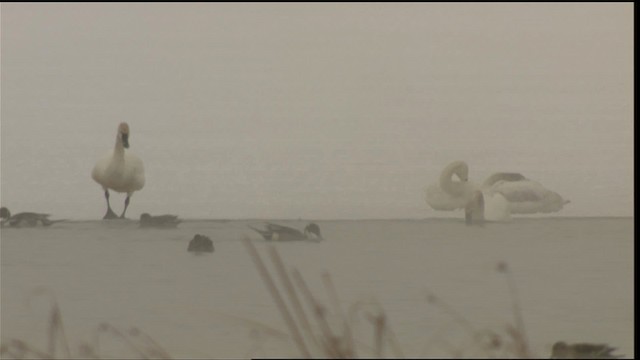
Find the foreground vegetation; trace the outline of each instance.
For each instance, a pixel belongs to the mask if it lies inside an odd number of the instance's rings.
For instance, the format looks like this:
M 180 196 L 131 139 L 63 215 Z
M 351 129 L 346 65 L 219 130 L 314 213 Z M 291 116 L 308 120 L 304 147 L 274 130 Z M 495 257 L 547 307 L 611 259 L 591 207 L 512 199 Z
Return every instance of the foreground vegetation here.
M 287 340 L 297 351 L 300 358 L 382 358 L 388 356 L 399 358 L 405 357 L 382 305 L 375 301 L 357 302 L 344 309 L 340 306 L 339 296 L 328 273 L 321 274 L 328 304 L 323 302 L 313 293 L 298 270 L 294 268 L 288 269 L 274 246 L 267 246 L 267 252 L 275 271 L 275 275 L 270 272 L 254 245 L 247 238 L 244 243 L 286 326 Z M 61 311 L 55 298 L 42 289 L 36 295 L 49 295 L 51 307 L 49 313 L 46 348 L 40 348 L 21 339 L 9 339 L 0 345 L 1 358 L 28 359 L 37 358 L 41 359 L 80 358 L 96 359 L 113 357 L 101 350 L 101 343 L 108 337 L 122 344 L 131 357 L 143 359 L 171 359 L 170 354 L 146 333 L 137 328 L 122 330 L 108 323 L 101 323 L 94 330 L 89 341 L 81 341 L 76 349 L 72 349 L 65 333 Z M 445 339 L 439 339 L 439 343 L 446 345 L 451 357 L 524 358 L 534 357 L 528 342 L 514 278 L 507 264 L 501 262 L 495 269 L 505 277 L 512 303 L 513 322 L 497 330 L 477 328 L 460 313 L 435 294 L 427 292 L 425 301 L 449 315 L 459 327 L 467 340 L 461 344 L 452 345 Z M 269 357 L 262 349 L 254 349 L 249 356 Z M 281 337 L 282 332 L 272 328 L 272 336 Z

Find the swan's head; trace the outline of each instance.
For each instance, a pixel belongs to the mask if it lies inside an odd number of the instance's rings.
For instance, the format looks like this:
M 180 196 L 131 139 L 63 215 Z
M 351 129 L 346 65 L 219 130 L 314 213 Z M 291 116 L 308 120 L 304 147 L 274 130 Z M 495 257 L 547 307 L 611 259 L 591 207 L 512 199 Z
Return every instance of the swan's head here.
M 7 207 L 1 207 L 0 210 L 0 218 L 5 219 L 7 219 L 11 217 L 10 212 Z
M 456 174 L 462 182 L 467 182 L 468 180 L 468 169 L 466 166 L 463 168 L 457 173 Z
M 118 131 L 118 136 L 119 140 L 123 143 L 124 148 L 129 148 L 129 144 L 128 140 L 129 134 L 129 127 L 127 123 L 123 122 L 119 124 Z
M 466 163 L 462 161 L 454 161 L 447 166 L 441 173 L 439 181 L 439 185 L 442 190 L 449 195 L 456 196 L 462 196 L 469 190 L 470 186 L 468 183 L 468 175 L 469 171 Z M 454 175 L 459 179 L 458 181 L 454 180 Z
M 307 237 L 311 237 L 315 239 L 316 240 L 322 240 L 322 235 L 321 237 L 320 229 L 318 225 L 314 223 L 310 223 L 305 227 L 304 232 Z
M 450 172 L 448 173 L 454 174 L 458 177 L 460 181 L 464 182 L 468 181 L 468 175 L 469 171 L 468 166 L 464 161 L 453 161 L 445 170 L 445 172 Z

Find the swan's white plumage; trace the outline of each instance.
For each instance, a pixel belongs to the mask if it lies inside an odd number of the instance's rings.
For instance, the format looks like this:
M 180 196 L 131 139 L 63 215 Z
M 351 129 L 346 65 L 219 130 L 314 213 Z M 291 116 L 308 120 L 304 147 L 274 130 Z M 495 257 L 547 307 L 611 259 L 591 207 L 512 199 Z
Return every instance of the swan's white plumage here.
M 129 129 L 127 123 L 121 123 L 119 128 L 114 149 L 95 164 L 92 173 L 92 178 L 106 190 L 109 189 L 130 195 L 134 192 L 142 189 L 145 183 L 145 179 L 143 162 L 135 155 L 125 150 L 125 144 L 128 148 L 128 141 L 123 139 L 123 133 L 128 137 Z
M 474 213 L 472 217 L 474 221 L 479 219 L 491 221 L 505 221 L 510 219 L 510 214 L 509 203 L 502 194 L 493 192 L 483 191 L 479 195 L 480 187 L 468 180 L 468 167 L 466 163 L 462 161 L 455 161 L 447 166 L 442 172 L 438 183 L 429 185 L 426 189 L 426 201 L 433 209 L 443 211 L 452 211 L 460 209 L 465 209 L 465 211 Z M 458 177 L 458 181 L 453 179 L 454 175 Z M 480 200 L 483 205 L 478 205 Z
M 426 188 L 426 201 L 434 210 L 445 211 L 451 211 L 468 208 L 469 202 L 474 201 L 474 191 L 478 189 L 474 184 L 468 183 L 467 191 L 460 196 L 453 196 L 445 192 L 436 184 L 432 184 Z M 491 192 L 486 190 L 482 190 L 484 205 L 484 219 L 490 221 L 508 221 L 511 217 L 511 204 L 502 194 Z
M 135 155 L 125 152 L 122 159 L 118 159 L 112 150 L 107 155 L 97 162 L 92 172 L 92 178 L 105 189 L 110 189 L 117 192 L 130 194 L 134 192 L 142 189 L 145 183 L 144 167 L 142 161 Z
M 493 193 L 483 190 L 482 193 L 484 197 L 485 208 L 484 209 L 484 218 L 489 221 L 507 221 L 511 219 L 511 215 L 512 211 L 510 202 L 500 193 Z
M 460 195 L 455 196 L 447 193 L 437 184 L 431 184 L 426 189 L 426 201 L 434 210 L 445 211 L 451 211 L 459 209 L 464 209 L 471 197 L 473 188 L 473 184 L 468 184 L 469 191 L 465 191 Z
M 550 213 L 560 211 L 569 201 L 564 199 L 557 193 L 547 189 L 539 183 L 535 181 L 526 179 L 515 181 L 499 181 L 494 184 L 487 190 L 494 193 L 498 193 L 505 197 L 510 205 L 512 213 L 517 214 Z
M 458 181 L 452 179 L 454 175 L 464 174 L 465 179 L 468 174 L 468 168 L 465 162 L 457 161 L 447 166 L 441 174 L 439 183 L 429 185 L 426 189 L 426 201 L 434 210 L 448 211 L 477 208 L 478 206 L 470 203 L 477 202 L 477 197 L 476 191 L 481 191 L 484 205 L 484 219 L 491 221 L 505 221 L 510 219 L 512 214 L 546 213 L 559 211 L 568 201 L 563 199 L 560 195 L 545 188 L 537 182 L 527 179 L 522 175 L 517 173 L 496 173 L 487 178 L 481 187 L 462 179 Z

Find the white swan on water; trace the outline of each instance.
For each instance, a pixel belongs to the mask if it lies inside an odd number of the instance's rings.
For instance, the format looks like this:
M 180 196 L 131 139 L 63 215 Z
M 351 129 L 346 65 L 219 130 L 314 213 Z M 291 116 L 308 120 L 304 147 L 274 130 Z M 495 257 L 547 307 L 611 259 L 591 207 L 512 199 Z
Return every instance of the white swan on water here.
M 564 199 L 556 193 L 545 188 L 537 182 L 528 179 L 518 173 L 510 173 L 502 172 L 491 175 L 480 187 L 468 181 L 468 165 L 462 161 L 455 161 L 447 166 L 441 173 L 439 183 L 428 186 L 426 190 L 426 201 L 434 210 L 451 211 L 458 209 L 465 209 L 468 224 L 473 219 L 479 219 L 493 221 L 505 221 L 510 219 L 512 213 L 517 214 L 546 213 L 559 211 L 569 201 Z M 455 175 L 459 180 L 453 180 Z
M 109 189 L 122 193 L 128 193 L 125 202 L 125 206 L 120 218 L 124 218 L 131 197 L 134 192 L 142 189 L 145 183 L 144 167 L 142 161 L 136 156 L 124 150 L 129 147 L 129 127 L 127 123 L 123 122 L 119 124 L 114 150 L 97 162 L 92 171 L 92 178 L 103 187 L 107 205 L 107 212 L 102 219 L 112 219 L 118 216 L 112 211 L 109 201 Z
M 479 187 L 468 180 L 468 165 L 462 161 L 455 161 L 448 165 L 442 172 L 438 183 L 430 185 L 426 190 L 426 201 L 434 210 L 450 211 L 461 209 L 465 209 L 467 223 L 473 220 L 480 222 L 485 220 L 494 221 L 506 221 L 510 219 L 509 203 L 501 194 L 494 192 L 481 192 Z M 458 179 L 454 180 L 455 175 Z

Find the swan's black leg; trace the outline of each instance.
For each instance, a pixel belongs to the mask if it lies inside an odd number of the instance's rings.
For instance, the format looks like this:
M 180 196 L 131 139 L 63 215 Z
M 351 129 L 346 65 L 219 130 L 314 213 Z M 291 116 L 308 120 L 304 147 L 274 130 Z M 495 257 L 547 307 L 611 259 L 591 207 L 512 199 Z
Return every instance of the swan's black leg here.
M 126 199 L 125 200 L 125 206 L 123 211 L 121 215 L 120 216 L 121 219 L 124 219 L 127 208 L 129 204 L 130 199 L 130 195 L 127 195 Z
M 108 208 L 106 213 L 103 218 L 104 219 L 112 219 L 117 218 L 117 216 L 113 211 L 110 206 L 109 199 L 109 194 L 108 189 L 105 189 L 105 196 L 107 203 Z

